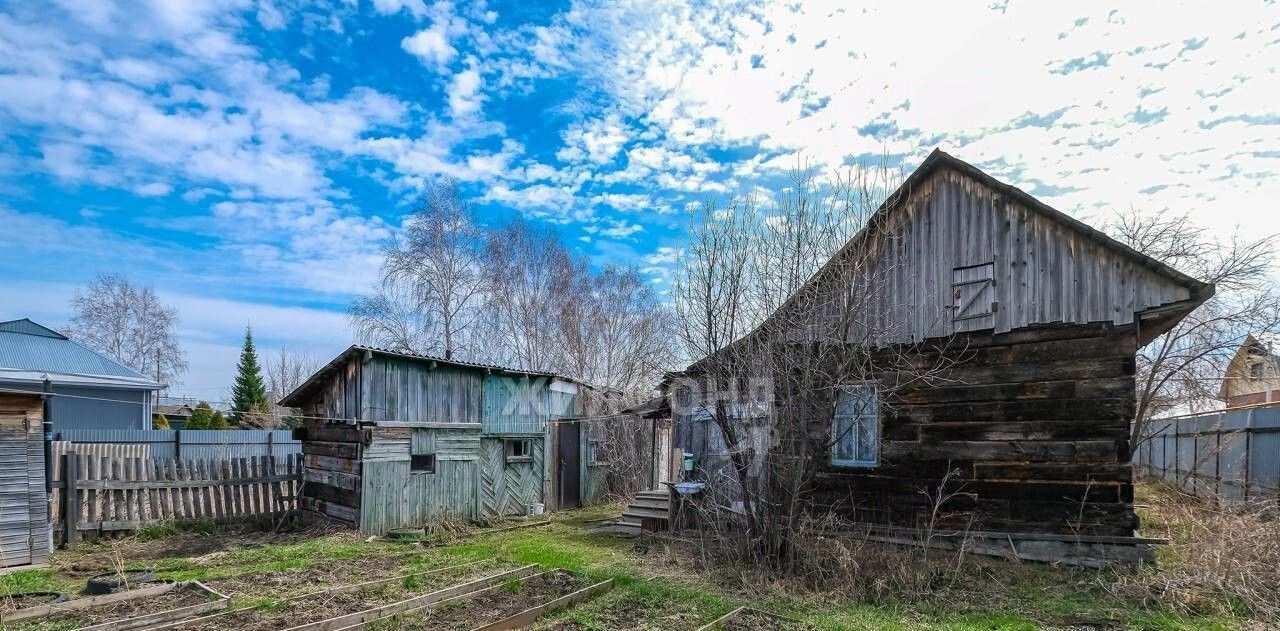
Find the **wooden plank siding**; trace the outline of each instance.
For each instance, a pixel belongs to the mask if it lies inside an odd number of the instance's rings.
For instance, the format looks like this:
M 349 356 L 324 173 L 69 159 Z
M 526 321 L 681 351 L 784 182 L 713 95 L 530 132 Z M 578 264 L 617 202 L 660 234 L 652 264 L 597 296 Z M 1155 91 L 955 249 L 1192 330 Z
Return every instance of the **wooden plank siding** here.
M 873 325 L 851 330 L 849 341 L 879 345 L 910 343 L 974 330 L 991 329 L 998 333 L 1041 324 L 1133 323 L 1138 312 L 1192 300 L 1192 290 L 1069 226 L 955 169 L 941 167 L 906 191 L 906 200 L 842 250 L 804 291 L 828 293 L 815 300 L 826 309 L 814 309 L 810 316 L 831 315 L 850 294 L 860 310 L 855 320 Z M 991 318 L 975 322 L 954 319 L 953 279 L 959 269 L 992 264 L 991 297 L 996 305 Z M 816 302 L 810 298 L 793 303 L 809 310 Z
M 0 393 L 0 568 L 28 565 L 42 565 L 48 562 L 49 552 L 48 517 L 46 504 L 43 430 L 43 401 L 39 396 Z

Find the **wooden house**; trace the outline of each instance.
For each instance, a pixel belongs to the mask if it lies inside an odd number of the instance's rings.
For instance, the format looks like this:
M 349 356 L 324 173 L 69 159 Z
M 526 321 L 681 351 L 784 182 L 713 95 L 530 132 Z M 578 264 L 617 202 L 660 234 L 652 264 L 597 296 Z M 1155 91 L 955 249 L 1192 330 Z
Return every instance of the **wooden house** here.
M 855 381 L 827 383 L 811 388 L 784 387 L 786 366 L 743 358 L 734 381 L 758 381 L 758 388 L 724 408 L 742 439 L 737 447 L 755 456 L 749 476 L 767 476 L 772 454 L 804 437 L 820 437 L 821 452 L 808 456 L 817 470 L 803 490 L 812 511 L 833 511 L 855 522 L 889 527 L 893 538 L 928 527 L 933 516 L 930 494 L 951 493 L 940 527 L 988 533 L 1000 548 L 1025 558 L 1131 558 L 1136 526 L 1128 436 L 1135 409 L 1135 351 L 1211 297 L 1214 289 L 1120 243 L 950 155 L 935 150 L 869 220 L 866 226 L 760 327 L 722 352 L 804 355 L 824 338 L 838 337 L 872 369 Z M 714 479 L 726 463 L 728 447 L 713 417 L 717 387 L 704 385 L 719 355 L 703 359 L 664 382 L 675 420 L 674 445 L 695 455 L 694 479 Z M 925 377 L 903 374 L 922 366 L 937 368 Z M 778 417 L 789 414 L 795 426 L 779 424 Z M 834 319 L 850 313 L 838 330 Z
M 295 431 L 304 455 L 303 509 L 361 528 L 363 532 L 380 533 L 392 528 L 417 526 L 441 518 L 478 520 L 525 514 L 538 502 L 547 510 L 576 507 L 596 499 L 590 435 L 578 420 L 588 408 L 593 390 L 585 384 L 549 373 L 467 362 L 352 345 L 280 402 L 282 406 L 300 409 L 305 425 Z
M 1236 407 L 1272 403 L 1280 401 L 1280 355 L 1276 355 L 1278 349 L 1276 335 L 1247 335 L 1244 342 L 1228 363 L 1219 392 L 1220 399 L 1224 401 L 1228 407 Z

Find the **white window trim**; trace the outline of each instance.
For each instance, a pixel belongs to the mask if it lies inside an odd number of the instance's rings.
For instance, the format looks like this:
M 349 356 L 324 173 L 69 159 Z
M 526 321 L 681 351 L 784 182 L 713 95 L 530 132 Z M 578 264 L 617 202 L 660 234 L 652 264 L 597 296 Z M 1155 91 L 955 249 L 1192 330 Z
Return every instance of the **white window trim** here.
M 879 383 L 872 381 L 864 381 L 845 384 L 838 387 L 836 399 L 833 405 L 831 425 L 832 437 L 832 442 L 830 450 L 830 462 L 832 466 L 847 468 L 873 468 L 879 466 L 881 429 Z M 839 399 L 841 392 L 851 391 L 855 388 L 870 388 L 872 393 L 874 406 L 874 415 L 871 440 L 873 456 L 870 460 L 854 460 L 840 459 L 836 457 L 838 443 L 840 439 L 838 433 L 838 418 Z

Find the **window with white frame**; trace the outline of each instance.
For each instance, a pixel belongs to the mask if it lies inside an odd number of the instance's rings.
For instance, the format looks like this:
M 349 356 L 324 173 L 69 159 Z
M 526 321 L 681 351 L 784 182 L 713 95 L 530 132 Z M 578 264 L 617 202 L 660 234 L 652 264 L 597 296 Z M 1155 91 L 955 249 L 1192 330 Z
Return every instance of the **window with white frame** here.
M 874 383 L 859 383 L 842 386 L 838 389 L 832 428 L 831 465 L 845 467 L 873 467 L 878 464 L 879 448 L 879 418 L 878 389 Z

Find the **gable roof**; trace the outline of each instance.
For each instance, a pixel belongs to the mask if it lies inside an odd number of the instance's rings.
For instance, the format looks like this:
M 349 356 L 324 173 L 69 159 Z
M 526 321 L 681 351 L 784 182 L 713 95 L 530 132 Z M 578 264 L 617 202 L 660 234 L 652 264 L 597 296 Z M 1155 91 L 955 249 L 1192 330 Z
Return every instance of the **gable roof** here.
M 1191 299 L 1182 302 L 1150 309 L 1151 320 L 1144 321 L 1139 344 L 1145 344 L 1170 328 L 1188 313 L 1214 294 L 1214 286 L 1187 275 L 1114 239 L 1102 232 L 1046 204 L 1025 191 L 996 179 L 975 166 L 936 148 L 880 205 L 858 232 L 852 237 L 797 290 L 757 327 L 725 347 L 722 351 L 744 344 L 755 337 L 780 314 L 792 309 L 802 294 L 812 291 L 837 267 L 838 262 L 850 256 L 888 222 L 892 214 L 904 207 L 911 198 L 911 193 L 942 169 L 950 169 L 967 177 L 997 194 L 1006 197 L 1145 269 L 1175 285 L 1188 288 Z M 702 358 L 690 365 L 685 371 L 696 370 L 707 358 Z
M 47 327 L 38 324 L 28 319 L 0 322 L 0 381 L 42 382 L 46 374 L 54 383 L 99 386 L 115 386 L 136 389 L 158 390 L 162 385 L 102 354 L 92 350 Z
M 356 344 L 349 347 L 324 366 L 318 370 L 292 392 L 288 394 L 279 401 L 279 405 L 286 407 L 301 407 L 302 399 L 331 374 L 339 369 L 353 356 L 366 353 L 377 355 L 401 358 L 423 363 L 449 366 L 489 373 L 548 377 L 578 384 L 587 387 L 592 386 L 578 380 L 549 372 L 514 368 L 491 364 L 450 359 L 433 355 L 393 350 L 372 346 Z

